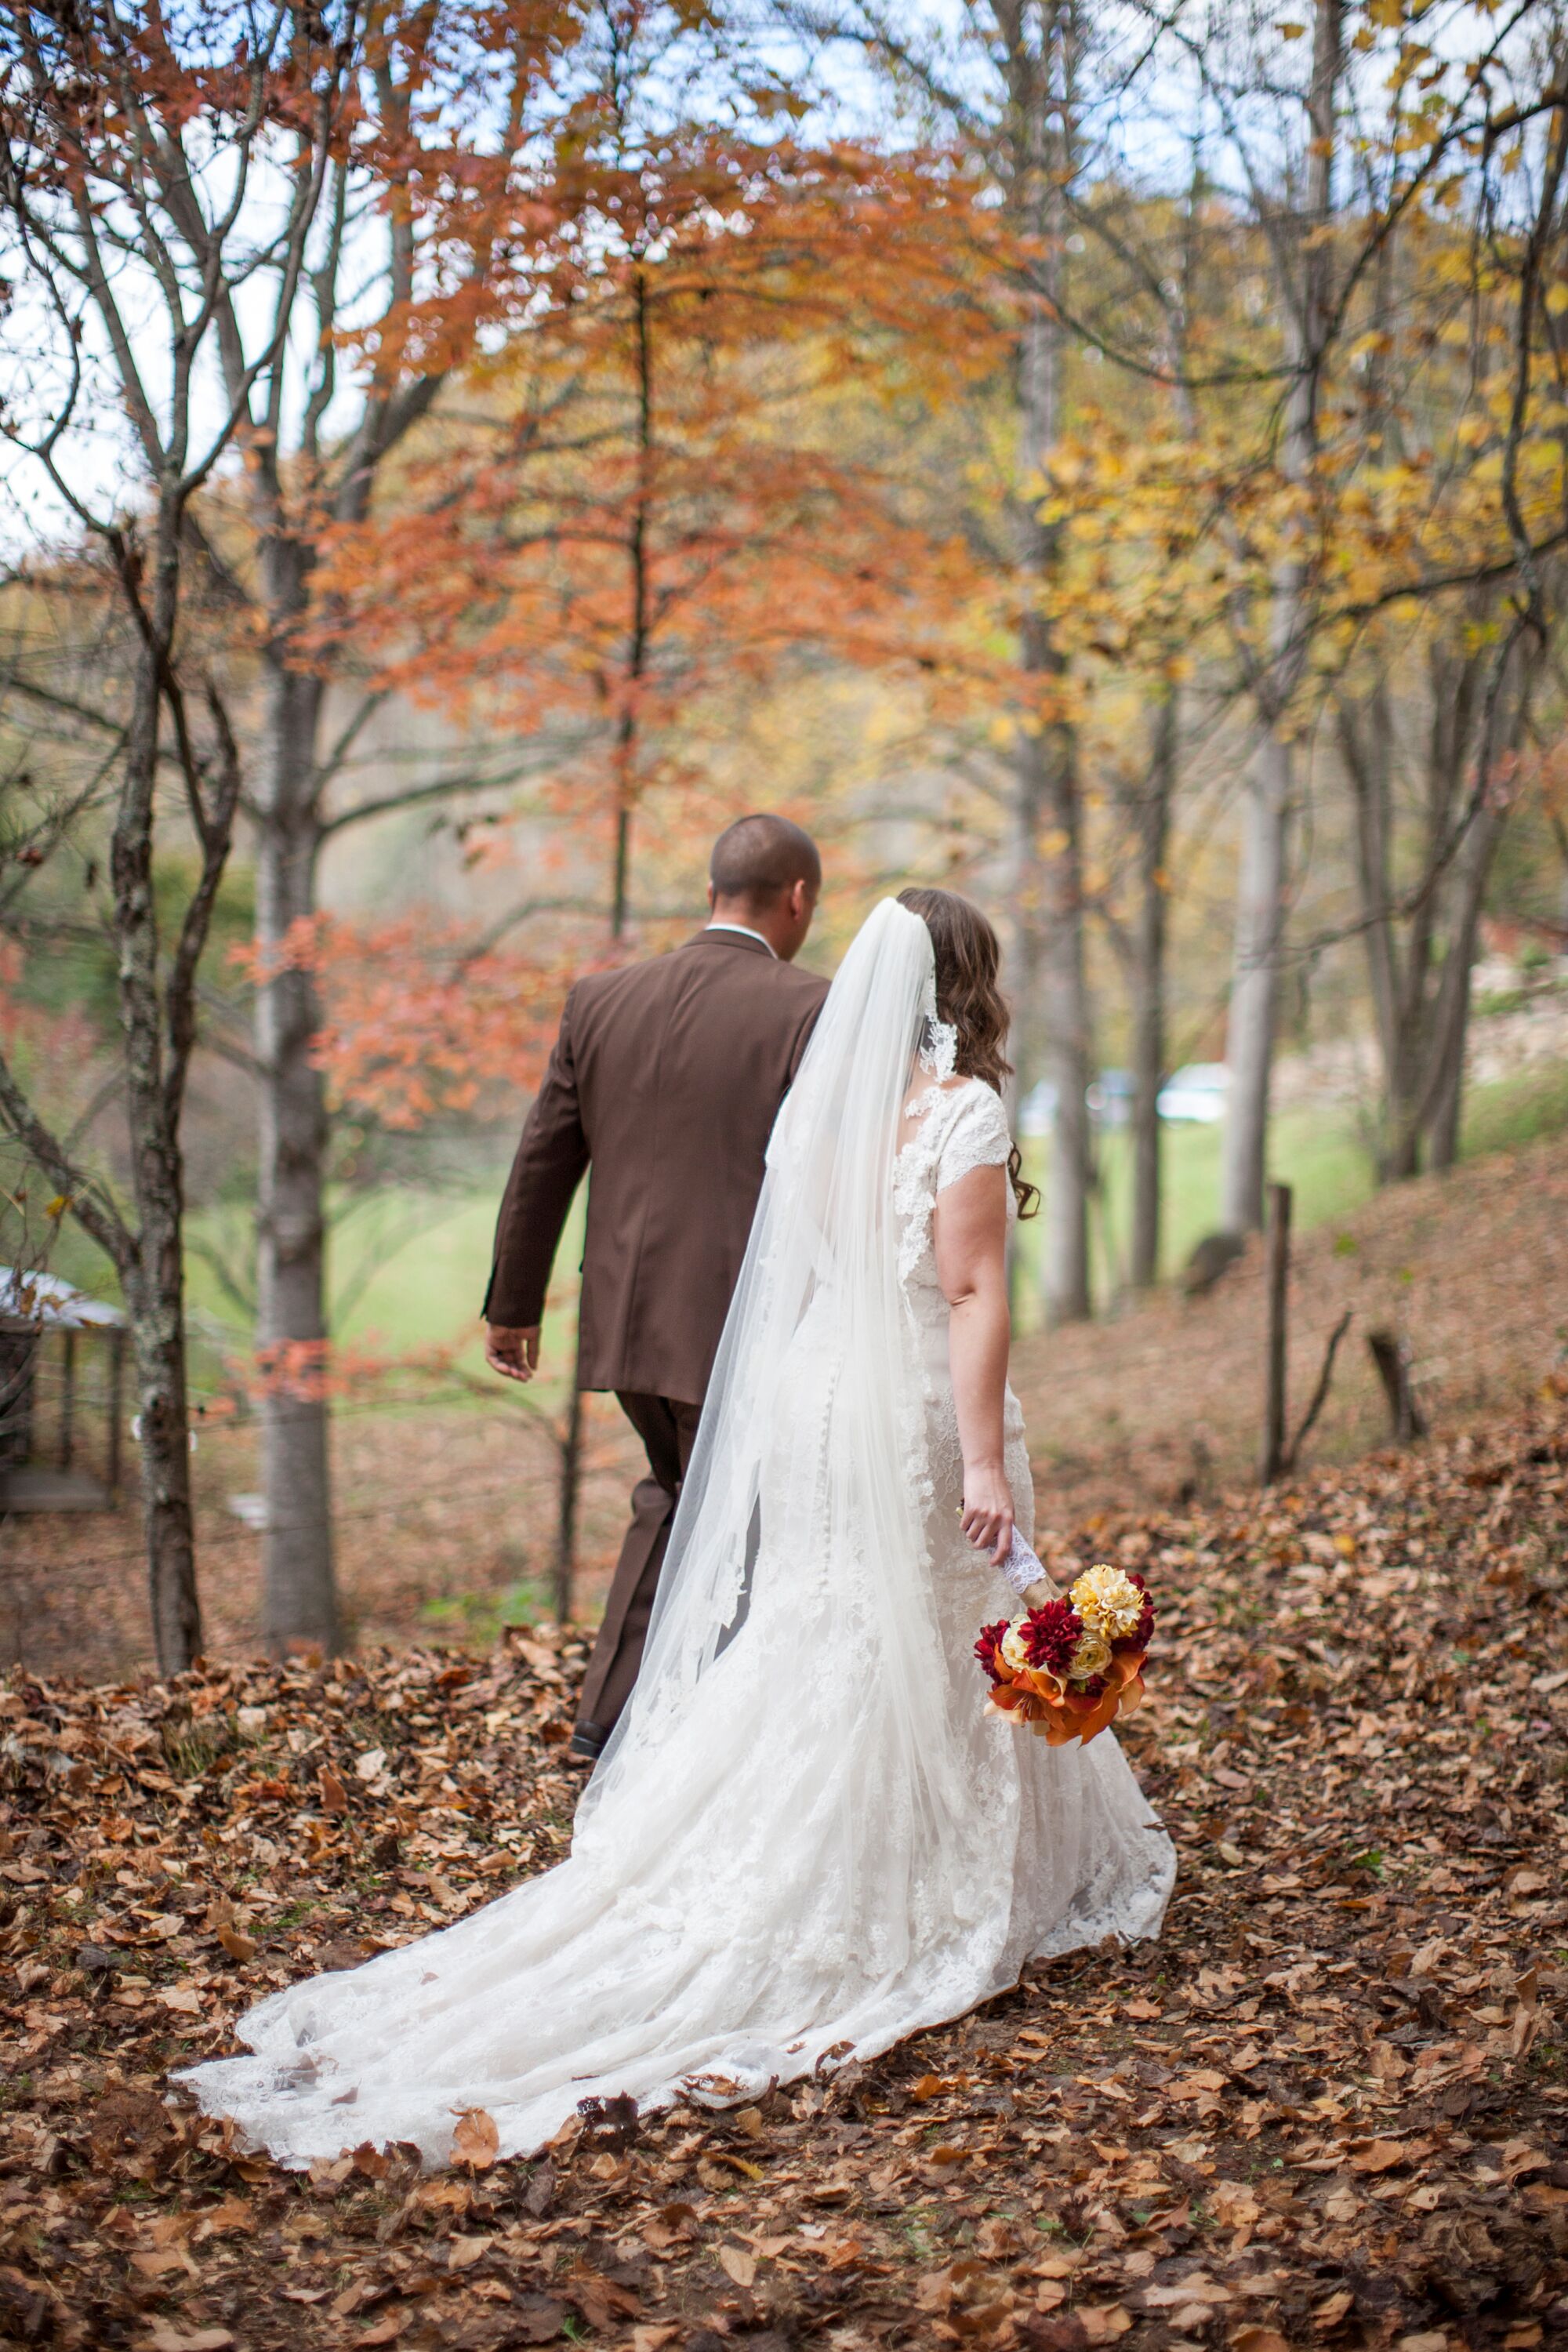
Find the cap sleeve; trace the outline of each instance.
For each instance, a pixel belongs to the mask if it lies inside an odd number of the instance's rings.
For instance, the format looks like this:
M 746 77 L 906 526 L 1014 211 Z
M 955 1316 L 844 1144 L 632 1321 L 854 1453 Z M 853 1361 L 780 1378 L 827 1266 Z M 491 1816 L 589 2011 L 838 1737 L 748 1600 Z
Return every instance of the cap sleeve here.
M 977 1167 L 1006 1164 L 1013 1147 L 1005 1113 L 999 1097 L 983 1081 L 973 1081 L 959 1098 L 957 1108 L 940 1149 L 935 1188 L 939 1193 Z

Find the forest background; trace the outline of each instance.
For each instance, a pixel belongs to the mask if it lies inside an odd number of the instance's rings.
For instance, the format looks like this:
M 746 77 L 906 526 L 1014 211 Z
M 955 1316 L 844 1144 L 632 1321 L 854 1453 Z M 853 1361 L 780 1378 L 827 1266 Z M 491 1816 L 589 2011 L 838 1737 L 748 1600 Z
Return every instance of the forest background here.
M 1568 1123 L 1568 780 L 1562 601 L 1568 539 L 1568 20 L 1558 9 L 1321 0 L 1296 18 L 1229 5 L 643 5 L 639 0 L 259 8 L 3 7 L 5 568 L 0 590 L 0 1258 L 121 1303 L 129 1321 L 141 1517 L 10 1520 L 11 1641 L 24 1654 L 53 1609 L 80 1664 L 183 1665 L 208 1640 L 328 1648 L 367 1630 L 468 1629 L 595 1596 L 625 1481 L 613 1411 L 574 1396 L 572 1249 L 563 1250 L 539 1392 L 496 1394 L 479 1371 L 477 1316 L 500 1177 L 573 971 L 672 945 L 700 919 L 707 843 L 745 807 L 785 809 L 822 841 L 828 884 L 805 961 L 828 971 L 874 898 L 915 878 L 973 892 L 1005 936 L 1020 1125 L 1046 1205 L 1015 1269 L 1019 1330 L 1131 1423 L 1186 1380 L 1213 1331 L 1160 1292 L 1205 1234 L 1245 1246 L 1283 1176 L 1325 1243 L 1304 1277 L 1327 1322 L 1338 1257 L 1412 1277 L 1405 1185 L 1482 1276 L 1468 1318 L 1496 1324 L 1506 1254 L 1532 1379 L 1561 1351 L 1524 1189 L 1486 1198 L 1509 1243 L 1489 1256 L 1465 1194 L 1446 1226 L 1420 1177 Z M 121 1605 L 143 1558 L 152 1614 Z

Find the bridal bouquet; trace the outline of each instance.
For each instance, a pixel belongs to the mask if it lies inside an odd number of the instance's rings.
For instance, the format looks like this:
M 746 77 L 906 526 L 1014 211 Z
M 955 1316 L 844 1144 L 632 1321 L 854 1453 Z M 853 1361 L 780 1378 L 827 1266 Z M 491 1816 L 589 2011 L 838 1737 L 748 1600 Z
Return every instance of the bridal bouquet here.
M 1143 1579 L 1110 1565 L 1097 1564 L 1079 1576 L 1066 1593 L 1012 1621 L 1003 1620 L 982 1630 L 974 1653 L 992 1685 L 989 1706 L 1057 1746 L 1077 1738 L 1086 1743 L 1121 1714 L 1132 1712 L 1143 1697 L 1142 1668 L 1155 1617 Z

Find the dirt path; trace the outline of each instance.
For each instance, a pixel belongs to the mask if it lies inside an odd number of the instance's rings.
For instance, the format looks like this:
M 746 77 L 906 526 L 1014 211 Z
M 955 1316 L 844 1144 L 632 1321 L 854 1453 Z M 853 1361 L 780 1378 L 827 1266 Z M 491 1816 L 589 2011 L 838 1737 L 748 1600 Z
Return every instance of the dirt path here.
M 1146 1570 L 1161 1606 L 1152 1705 L 1129 1726 L 1128 1748 L 1179 1844 L 1181 1876 L 1162 1941 L 1058 1961 L 973 2018 L 822 2083 L 784 2087 L 739 2113 L 588 2116 L 535 2164 L 485 2165 L 426 2181 L 368 2147 L 300 2179 L 226 2150 L 221 2133 L 163 2104 L 168 2068 L 225 2046 L 230 2020 L 262 1990 L 455 1917 L 564 1851 L 573 1790 L 559 1764 L 581 1644 L 538 1633 L 487 1655 L 379 1654 L 322 1673 L 232 1667 L 159 1687 L 87 1688 L 15 1676 L 0 1702 L 0 2017 L 7 2093 L 0 2116 L 0 2341 L 133 2352 L 310 2352 L 393 2346 L 472 2352 L 575 2339 L 639 2352 L 973 2345 L 984 2352 L 1183 2352 L 1183 2347 L 1529 2352 L 1568 2333 L 1568 1412 L 1556 1398 L 1521 1420 L 1250 1503 L 1107 1520 L 1095 1548 Z

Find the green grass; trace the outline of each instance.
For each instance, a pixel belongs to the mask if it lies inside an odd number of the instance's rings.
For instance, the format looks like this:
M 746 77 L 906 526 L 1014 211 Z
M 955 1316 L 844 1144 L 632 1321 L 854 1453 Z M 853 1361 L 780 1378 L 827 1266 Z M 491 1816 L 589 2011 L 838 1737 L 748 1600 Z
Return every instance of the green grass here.
M 461 1642 L 467 1646 L 491 1647 L 507 1626 L 525 1627 L 552 1613 L 552 1593 L 546 1584 L 536 1579 L 522 1579 L 498 1593 L 471 1591 L 432 1598 L 422 1604 L 420 1620 L 439 1636 Z
M 1348 1216 L 1369 1199 L 1375 1188 L 1372 1160 L 1349 1121 L 1294 1111 L 1276 1118 L 1270 1136 L 1269 1175 L 1293 1186 L 1293 1222 L 1301 1229 Z M 1223 1128 L 1181 1125 L 1164 1129 L 1162 1272 L 1170 1276 L 1185 1262 L 1196 1242 L 1217 1226 Z M 1100 1192 L 1092 1213 L 1095 1296 L 1103 1298 L 1124 1285 L 1131 1210 L 1132 1146 L 1125 1129 L 1110 1131 L 1100 1139 Z M 1038 1319 L 1026 1303 L 1038 1295 L 1044 1232 L 1043 1216 L 1020 1229 L 1024 1263 L 1019 1324 L 1028 1331 Z M 1047 1181 L 1047 1139 L 1035 1139 L 1026 1148 L 1026 1173 L 1043 1188 Z
M 1461 1140 L 1461 1157 L 1468 1160 L 1500 1150 L 1516 1150 L 1542 1138 L 1568 1130 L 1568 1062 L 1545 1066 L 1470 1090 L 1465 1102 Z

